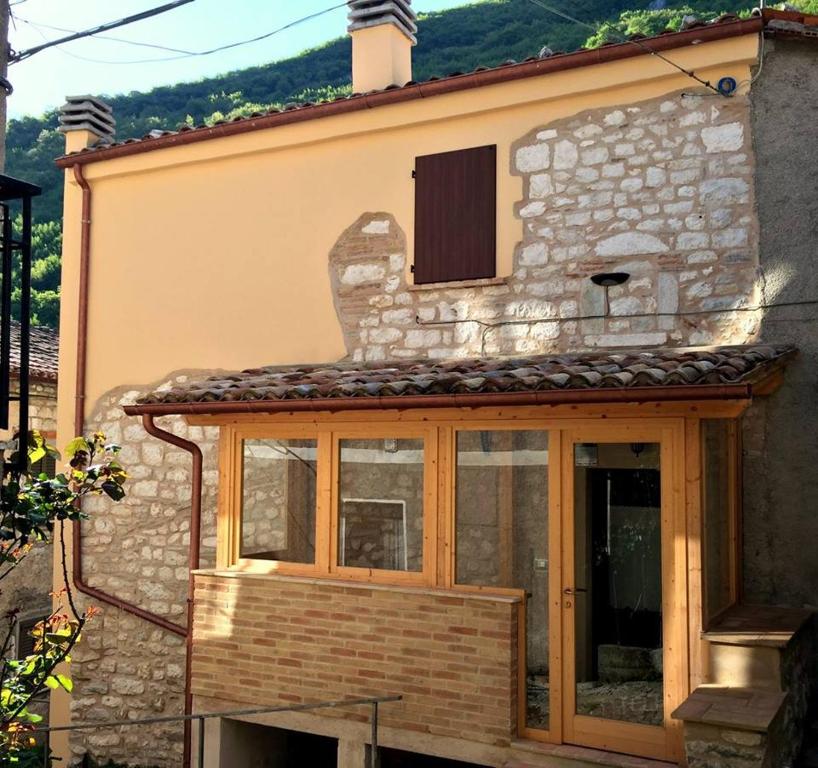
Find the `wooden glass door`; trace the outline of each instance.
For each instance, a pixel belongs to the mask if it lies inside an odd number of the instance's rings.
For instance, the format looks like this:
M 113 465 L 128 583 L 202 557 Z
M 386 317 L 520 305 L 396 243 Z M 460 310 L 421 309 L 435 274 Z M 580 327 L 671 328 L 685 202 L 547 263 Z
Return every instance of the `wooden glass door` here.
M 683 699 L 686 665 L 684 571 L 677 573 L 677 564 L 684 568 L 684 511 L 681 495 L 678 445 L 673 445 L 679 431 L 673 426 L 605 425 L 575 428 L 563 433 L 562 469 L 562 575 L 561 606 L 563 637 L 562 690 L 563 742 L 660 759 L 672 759 L 678 756 L 678 730 L 668 715 Z M 678 557 L 679 535 L 683 546 Z

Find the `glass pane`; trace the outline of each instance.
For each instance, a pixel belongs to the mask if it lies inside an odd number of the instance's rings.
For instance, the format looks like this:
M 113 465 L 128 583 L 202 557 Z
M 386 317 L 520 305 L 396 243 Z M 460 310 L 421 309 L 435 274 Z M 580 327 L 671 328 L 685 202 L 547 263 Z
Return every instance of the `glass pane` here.
M 733 563 L 731 538 L 730 459 L 730 431 L 729 422 L 725 420 L 702 420 L 703 463 L 703 491 L 705 601 L 706 619 L 710 619 L 731 604 L 731 568 Z
M 548 730 L 549 721 L 548 530 L 548 431 L 464 431 L 457 434 L 456 525 L 456 580 L 458 584 L 521 589 L 527 593 L 527 727 Z
M 564 598 L 573 604 L 575 616 L 576 681 L 576 713 L 613 720 L 653 725 L 663 724 L 663 673 L 660 445 L 647 443 L 609 444 L 583 444 L 575 447 L 575 594 Z
M 317 440 L 269 439 L 256 439 L 243 441 L 243 472 L 241 538 L 240 554 L 242 558 L 262 559 L 311 564 L 315 562 L 315 530 L 317 451 Z
M 424 483 L 424 447 L 422 439 L 387 439 L 340 440 L 339 495 L 339 532 L 338 565 L 384 570 L 421 572 L 423 567 L 423 505 Z

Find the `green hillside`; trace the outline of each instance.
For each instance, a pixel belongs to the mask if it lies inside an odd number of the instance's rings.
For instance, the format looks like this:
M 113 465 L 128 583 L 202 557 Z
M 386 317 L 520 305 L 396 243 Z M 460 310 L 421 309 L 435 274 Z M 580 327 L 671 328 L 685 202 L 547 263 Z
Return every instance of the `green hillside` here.
M 549 4 L 601 30 L 596 36 L 590 28 L 564 20 L 526 0 L 486 0 L 420 18 L 418 40 L 414 55 L 416 79 L 472 69 L 480 65 L 494 65 L 508 59 L 522 59 L 536 54 L 546 45 L 554 51 L 567 51 L 633 33 L 652 34 L 668 27 L 678 28 L 685 13 L 712 18 L 722 12 L 746 12 L 753 0 L 687 0 L 549 0 Z M 140 136 L 155 128 L 174 129 L 183 123 L 201 123 L 297 100 L 316 100 L 350 91 L 350 42 L 346 36 L 293 58 L 194 82 L 162 87 L 147 91 L 104 97 L 112 104 L 117 122 L 118 139 Z M 41 185 L 45 193 L 35 204 L 36 236 L 36 266 L 34 278 L 36 322 L 55 326 L 58 315 L 59 265 L 59 221 L 61 216 L 62 177 L 52 161 L 62 152 L 63 138 L 56 130 L 57 116 L 54 110 L 41 116 L 12 120 L 8 129 L 7 173 Z

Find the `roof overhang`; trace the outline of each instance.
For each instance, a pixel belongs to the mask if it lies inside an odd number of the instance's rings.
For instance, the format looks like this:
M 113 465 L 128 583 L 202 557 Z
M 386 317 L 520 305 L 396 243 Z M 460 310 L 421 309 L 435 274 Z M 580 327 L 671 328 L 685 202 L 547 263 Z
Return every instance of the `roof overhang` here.
M 782 383 L 784 366 L 798 353 L 794 347 L 749 346 L 713 348 L 601 353 L 460 361 L 419 361 L 356 367 L 350 363 L 294 368 L 252 369 L 148 394 L 139 403 L 123 407 L 127 415 L 228 416 L 238 414 L 279 414 L 284 413 L 403 410 L 412 409 L 670 403 L 718 401 L 749 402 L 753 397 L 771 394 Z
M 734 400 L 750 401 L 763 381 L 754 386 L 750 384 L 718 385 L 702 385 L 608 389 L 580 389 L 559 391 L 401 396 L 380 396 L 313 399 L 305 399 L 201 402 L 189 403 L 153 403 L 124 406 L 125 413 L 130 416 L 202 415 L 267 414 L 294 412 L 328 412 L 385 410 L 419 408 L 462 408 L 599 404 Z

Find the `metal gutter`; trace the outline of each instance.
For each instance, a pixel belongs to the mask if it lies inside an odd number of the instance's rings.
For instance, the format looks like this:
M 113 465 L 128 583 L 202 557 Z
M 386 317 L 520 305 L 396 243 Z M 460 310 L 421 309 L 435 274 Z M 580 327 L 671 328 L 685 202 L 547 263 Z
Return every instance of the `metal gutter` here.
M 90 246 L 92 191 L 79 164 L 73 167 L 75 178 L 82 192 L 81 236 L 80 245 L 80 268 L 78 296 L 77 344 L 75 395 L 74 435 L 84 434 L 84 417 L 86 389 L 88 309 L 88 291 L 90 271 Z M 100 602 L 114 607 L 186 639 L 185 715 L 192 711 L 192 700 L 190 674 L 191 666 L 193 596 L 193 575 L 190 576 L 188 589 L 187 628 L 89 584 L 84 580 L 82 553 L 82 528 L 79 520 L 72 523 L 72 577 L 78 591 Z M 193 458 L 190 541 L 189 558 L 191 571 L 199 568 L 200 542 L 202 456 L 199 447 L 155 426 L 152 416 L 145 416 L 142 423 L 148 433 L 190 452 Z M 185 767 L 190 764 L 190 722 L 186 720 L 184 745 Z
M 78 298 L 77 344 L 75 398 L 74 435 L 82 435 L 84 431 L 84 409 L 86 392 L 87 342 L 88 307 L 88 290 L 90 266 L 90 238 L 92 193 L 89 185 L 83 174 L 82 165 L 73 167 L 75 178 L 82 191 L 82 219 L 80 249 L 80 268 Z M 72 573 L 75 586 L 80 592 L 109 605 L 125 611 L 183 637 L 188 633 L 186 628 L 141 608 L 121 598 L 109 594 L 88 584 L 84 579 L 82 553 L 82 529 L 80 520 L 72 524 L 73 551 L 72 556 Z
M 394 104 L 560 72 L 578 68 L 649 55 L 645 48 L 661 52 L 692 45 L 758 33 L 763 30 L 764 22 L 760 16 L 746 20 L 730 21 L 640 40 L 638 45 L 628 42 L 497 67 L 473 73 L 445 77 L 440 79 L 356 95 L 346 99 L 293 109 L 256 118 L 249 118 L 210 127 L 202 127 L 158 137 L 141 139 L 106 147 L 82 151 L 61 157 L 56 162 L 59 168 L 65 168 L 124 157 L 160 149 L 175 147 L 343 114 Z
M 245 413 L 321 412 L 458 407 L 472 408 L 498 406 L 627 403 L 674 402 L 698 400 L 748 400 L 752 398 L 752 386 L 748 383 L 718 385 L 682 385 L 595 389 L 550 390 L 534 392 L 486 393 L 397 396 L 372 396 L 302 399 L 165 403 L 150 403 L 124 406 L 126 415 L 211 415 Z

